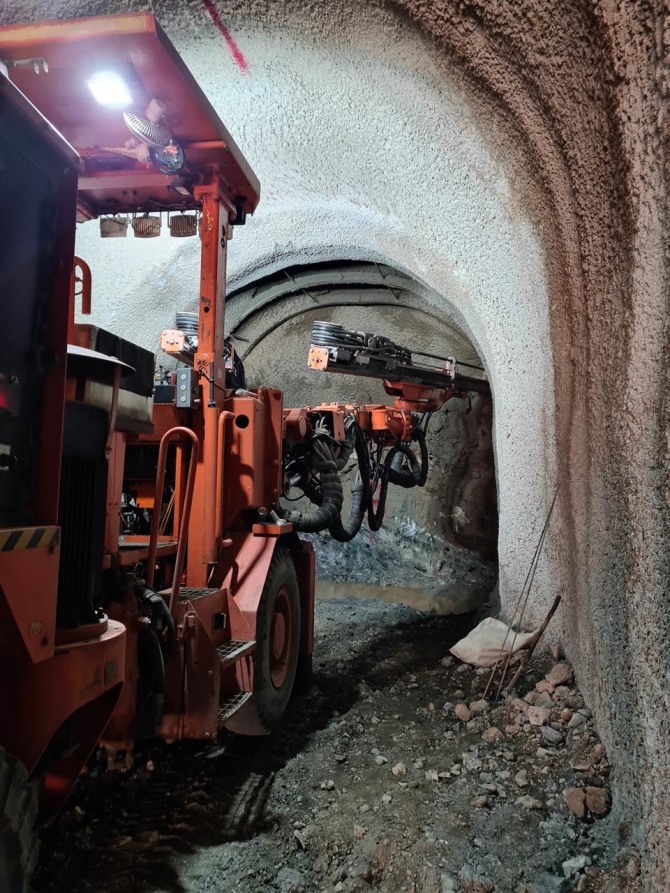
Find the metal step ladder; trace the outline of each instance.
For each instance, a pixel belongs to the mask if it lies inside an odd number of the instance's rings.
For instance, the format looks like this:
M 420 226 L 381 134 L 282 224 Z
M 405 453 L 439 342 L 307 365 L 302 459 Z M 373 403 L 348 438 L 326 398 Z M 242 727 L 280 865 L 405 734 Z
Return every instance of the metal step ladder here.
M 221 664 L 221 670 L 225 669 L 253 653 L 256 648 L 256 640 L 229 640 L 218 647 L 217 651 Z M 222 723 L 231 718 L 238 710 L 242 708 L 252 696 L 252 691 L 242 691 L 229 694 L 224 693 L 219 709 L 219 722 Z
M 214 588 L 203 588 L 181 587 L 179 591 L 179 601 L 192 601 L 216 593 L 220 591 L 218 587 Z
M 222 702 L 219 708 L 219 722 L 223 722 L 231 718 L 252 696 L 252 692 L 238 692 Z
M 255 650 L 256 644 L 255 640 L 248 641 L 242 640 L 231 640 L 216 648 L 223 668 L 227 667 L 244 657 L 250 654 Z

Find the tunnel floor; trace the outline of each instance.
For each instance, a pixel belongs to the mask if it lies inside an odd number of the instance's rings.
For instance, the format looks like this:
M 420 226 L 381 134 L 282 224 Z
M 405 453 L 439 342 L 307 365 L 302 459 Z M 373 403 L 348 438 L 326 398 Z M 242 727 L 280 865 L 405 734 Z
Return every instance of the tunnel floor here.
M 473 616 L 449 617 L 373 600 L 342 598 L 317 603 L 314 680 L 309 692 L 295 697 L 281 729 L 266 739 L 225 738 L 212 745 L 139 746 L 132 769 L 111 772 L 94 760 L 59 820 L 44 831 L 35 891 L 93 891 L 97 893 L 229 891 L 269 893 L 384 891 L 499 893 L 636 890 L 636 853 L 617 851 L 611 817 L 576 819 L 562 794 L 566 788 L 590 786 L 607 798 L 609 767 L 589 713 L 571 681 L 555 688 L 542 682 L 553 666 L 550 654 L 536 658 L 511 699 L 462 723 L 454 711 L 480 699 L 489 675 L 451 659 L 447 649 L 472 626 Z M 551 711 L 548 726 L 537 726 L 529 703 L 540 697 L 537 682 Z

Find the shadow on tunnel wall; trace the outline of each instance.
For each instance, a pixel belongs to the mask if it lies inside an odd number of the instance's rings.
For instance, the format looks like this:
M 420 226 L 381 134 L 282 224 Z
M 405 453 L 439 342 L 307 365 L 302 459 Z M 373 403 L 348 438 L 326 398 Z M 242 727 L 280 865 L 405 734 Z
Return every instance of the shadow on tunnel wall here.
M 448 413 L 444 418 L 444 447 L 438 434 L 433 434 L 432 475 L 443 515 L 442 534 L 445 540 L 477 552 L 490 559 L 497 556 L 498 524 L 497 495 L 492 434 L 493 401 L 489 395 L 473 395 L 472 399 L 465 402 L 453 401 Z

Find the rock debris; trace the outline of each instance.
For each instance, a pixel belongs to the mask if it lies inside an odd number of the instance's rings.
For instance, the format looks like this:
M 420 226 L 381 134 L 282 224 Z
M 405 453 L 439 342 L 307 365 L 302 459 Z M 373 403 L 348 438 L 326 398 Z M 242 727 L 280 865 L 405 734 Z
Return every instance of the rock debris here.
M 420 613 L 408 607 L 356 600 L 318 602 L 314 678 L 310 692 L 295 699 L 281 728 L 270 737 L 256 740 L 225 737 L 211 745 L 139 746 L 133 768 L 121 774 L 107 771 L 94 761 L 62 817 L 45 832 L 35 893 L 121 893 L 179 889 L 188 893 L 225 890 L 230 893 L 454 893 L 546 893 L 600 891 L 608 878 L 623 878 L 631 891 L 640 880 L 639 854 L 620 848 L 607 818 L 610 806 L 608 757 L 566 661 L 553 664 L 548 653 L 536 655 L 511 696 L 496 703 L 482 698 L 489 675 L 443 658 L 472 621 Z M 538 707 L 537 695 L 550 700 Z

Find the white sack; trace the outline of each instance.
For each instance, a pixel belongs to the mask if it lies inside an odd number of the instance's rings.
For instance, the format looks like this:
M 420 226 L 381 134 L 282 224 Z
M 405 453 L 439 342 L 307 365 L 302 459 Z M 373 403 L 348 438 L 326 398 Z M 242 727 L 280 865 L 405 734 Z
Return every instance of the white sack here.
M 454 645 L 450 650 L 453 655 L 463 662 L 479 667 L 492 667 L 501 656 L 505 656 L 511 651 L 515 652 L 525 647 L 534 636 L 536 632 L 522 633 L 517 633 L 506 624 L 496 618 L 487 617 L 464 638 Z

